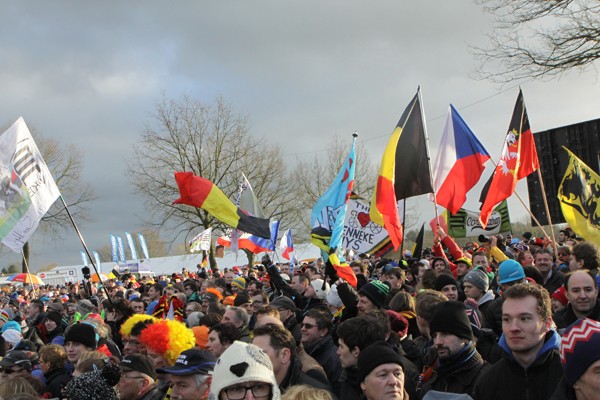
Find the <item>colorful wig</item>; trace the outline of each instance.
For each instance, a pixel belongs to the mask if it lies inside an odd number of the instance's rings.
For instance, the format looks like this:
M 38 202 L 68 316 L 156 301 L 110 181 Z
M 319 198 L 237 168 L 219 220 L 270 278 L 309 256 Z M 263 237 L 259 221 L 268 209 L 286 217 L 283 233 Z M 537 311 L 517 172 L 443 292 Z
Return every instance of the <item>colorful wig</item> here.
M 195 347 L 195 337 L 191 329 L 187 328 L 183 323 L 173 320 L 159 320 L 144 329 L 139 336 L 140 343 L 141 343 L 154 352 L 162 355 L 168 365 L 173 365 L 182 351 Z
M 153 322 L 158 321 L 154 317 L 149 315 L 143 314 L 135 314 L 128 318 L 122 325 L 120 329 L 121 336 L 130 336 L 132 328 L 139 322 L 144 321 L 150 320 Z
M 207 287 L 206 292 L 214 294 L 217 297 L 219 301 L 222 301 L 223 299 L 223 294 L 218 290 L 214 288 L 208 288 Z

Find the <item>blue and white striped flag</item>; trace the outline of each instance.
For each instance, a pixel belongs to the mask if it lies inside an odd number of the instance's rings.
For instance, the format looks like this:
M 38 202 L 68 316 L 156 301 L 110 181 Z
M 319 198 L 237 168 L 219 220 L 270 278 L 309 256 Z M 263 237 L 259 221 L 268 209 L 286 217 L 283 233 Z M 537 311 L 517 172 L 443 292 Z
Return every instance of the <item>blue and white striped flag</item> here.
M 86 251 L 81 250 L 80 253 L 81 258 L 82 260 L 82 264 L 84 267 L 88 267 L 88 258 L 85 252 Z
M 130 248 L 131 253 L 131 257 L 133 260 L 137 260 L 138 258 L 137 253 L 134 242 L 132 236 L 129 232 L 125 232 L 126 237 L 128 244 Z
M 145 259 L 150 259 L 149 252 L 145 238 L 142 233 L 138 233 L 138 240 L 143 254 Z
M 121 236 L 116 236 L 117 238 L 118 258 L 121 263 L 126 263 L 126 257 L 123 239 L 122 240 Z
M 116 263 L 118 263 L 117 243 L 117 240 L 115 235 L 114 234 L 110 234 L 111 252 L 111 260 Z

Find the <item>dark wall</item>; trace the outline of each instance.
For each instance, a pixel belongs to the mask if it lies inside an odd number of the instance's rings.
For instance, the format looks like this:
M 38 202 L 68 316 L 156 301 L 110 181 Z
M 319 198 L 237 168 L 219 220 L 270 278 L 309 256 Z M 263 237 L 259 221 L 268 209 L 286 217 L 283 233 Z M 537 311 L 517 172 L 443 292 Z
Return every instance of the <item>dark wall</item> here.
M 569 162 L 567 153 L 561 147 L 566 147 L 576 155 L 594 171 L 599 172 L 600 136 L 600 118 L 567 126 L 536 133 L 534 135 L 544 185 L 549 206 L 552 224 L 565 223 L 557 196 L 558 189 Z M 547 226 L 548 222 L 537 171 L 527 178 L 530 206 L 533 214 L 542 224 Z

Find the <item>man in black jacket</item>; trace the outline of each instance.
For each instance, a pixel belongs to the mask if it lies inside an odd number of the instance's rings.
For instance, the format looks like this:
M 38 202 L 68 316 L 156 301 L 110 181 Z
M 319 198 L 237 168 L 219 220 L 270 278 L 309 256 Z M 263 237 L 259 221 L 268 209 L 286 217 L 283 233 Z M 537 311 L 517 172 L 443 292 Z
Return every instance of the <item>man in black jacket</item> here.
M 595 320 L 600 321 L 600 303 L 598 300 L 598 284 L 592 273 L 587 270 L 577 270 L 566 276 L 564 285 L 566 290 L 566 295 L 569 301 L 567 308 L 555 316 L 555 323 L 559 329 L 563 329 L 574 323 L 579 318 L 586 317 Z
M 341 374 L 341 365 L 337 353 L 337 348 L 332 337 L 332 316 L 326 311 L 318 309 L 313 309 L 306 314 L 301 325 L 302 343 L 307 353 L 315 359 L 323 368 L 330 382 L 337 382 Z
M 308 375 L 303 372 L 301 362 L 296 353 L 296 344 L 294 339 L 290 332 L 281 326 L 273 324 L 267 324 L 255 329 L 252 343 L 262 349 L 269 357 L 273 366 L 273 370 L 278 386 L 283 394 L 290 386 L 304 384 L 331 392 L 331 387 Z
M 474 400 L 499 400 L 503 399 L 520 400 L 546 400 L 551 396 L 564 373 L 563 367 L 559 356 L 559 348 L 560 338 L 557 332 L 552 329 L 551 301 L 548 292 L 541 286 L 534 284 L 518 284 L 507 289 L 504 293 L 502 335 L 499 345 L 504 352 L 504 357 L 482 373 L 475 386 L 473 396 Z

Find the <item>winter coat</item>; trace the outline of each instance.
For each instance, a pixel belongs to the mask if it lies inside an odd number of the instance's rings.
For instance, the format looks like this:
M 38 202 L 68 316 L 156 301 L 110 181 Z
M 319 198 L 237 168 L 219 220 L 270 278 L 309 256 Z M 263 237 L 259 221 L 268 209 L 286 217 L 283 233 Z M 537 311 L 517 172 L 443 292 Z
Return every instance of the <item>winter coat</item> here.
M 324 389 L 331 393 L 332 389 L 330 385 L 327 385 L 320 381 L 308 375 L 302 371 L 302 366 L 301 362 L 299 358 L 295 356 L 290 361 L 290 365 L 286 374 L 279 387 L 282 393 L 283 393 L 291 386 L 304 384 L 312 387 L 320 389 Z
M 572 308 L 571 304 L 569 304 L 566 309 L 556 314 L 553 319 L 556 324 L 558 329 L 562 330 L 568 327 L 574 323 L 579 317 L 576 316 Z M 600 322 L 600 300 L 597 300 L 596 304 L 594 308 L 590 314 L 586 317 Z
M 331 336 L 327 335 L 314 345 L 309 347 L 305 345 L 305 351 L 317 361 L 323 368 L 330 382 L 338 382 L 342 369 L 339 357 L 337 354 L 337 348 Z
M 577 400 L 575 393 L 573 388 L 568 385 L 564 376 L 559 383 L 555 391 L 552 395 L 549 400 Z
M 504 357 L 499 361 L 484 371 L 477 382 L 472 397 L 476 400 L 546 400 L 550 398 L 564 374 L 564 370 L 559 355 L 560 337 L 556 331 L 551 331 L 546 334 L 545 341 L 534 362 L 525 370 L 514 358 L 502 335 L 499 344 L 504 352 Z

